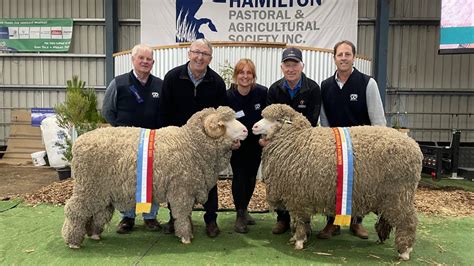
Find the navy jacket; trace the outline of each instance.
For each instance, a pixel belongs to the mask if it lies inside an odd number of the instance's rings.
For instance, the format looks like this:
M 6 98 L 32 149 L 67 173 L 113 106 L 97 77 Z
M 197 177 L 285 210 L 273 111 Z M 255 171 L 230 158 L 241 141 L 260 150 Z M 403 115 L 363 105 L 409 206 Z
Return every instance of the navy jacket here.
M 208 67 L 202 82 L 196 88 L 188 74 L 188 62 L 169 71 L 164 78 L 162 92 L 160 97 L 159 114 L 159 118 L 160 126 L 183 126 L 193 114 L 205 108 L 222 106 L 226 106 L 226 88 L 223 79 L 214 71 Z
M 292 100 L 287 90 L 284 86 L 285 79 L 283 78 L 272 84 L 269 89 L 267 99 L 267 106 L 275 103 L 286 104 L 290 106 L 295 110 L 303 114 L 309 121 L 313 127 L 316 126 L 318 121 L 321 107 L 321 91 L 319 85 L 314 81 L 306 77 L 303 72 L 301 77 L 302 81 L 301 88 L 297 93 Z

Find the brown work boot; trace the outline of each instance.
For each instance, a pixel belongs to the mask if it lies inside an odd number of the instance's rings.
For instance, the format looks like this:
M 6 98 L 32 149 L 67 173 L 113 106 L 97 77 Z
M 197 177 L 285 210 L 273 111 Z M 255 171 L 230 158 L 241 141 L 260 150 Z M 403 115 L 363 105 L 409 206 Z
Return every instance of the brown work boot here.
M 144 222 L 145 228 L 149 230 L 150 231 L 158 231 L 162 229 L 162 228 L 159 222 L 155 219 L 144 219 Z
M 247 221 L 246 216 L 246 212 L 243 210 L 237 210 L 237 215 L 235 224 L 234 228 L 235 232 L 240 233 L 248 233 Z
M 282 234 L 289 230 L 290 226 L 290 223 L 288 221 L 284 221 L 280 220 L 282 221 L 277 221 L 277 222 L 273 228 L 272 229 L 272 233 L 275 234 Z
M 174 220 L 171 216 L 169 220 L 165 225 L 164 223 L 163 229 L 163 233 L 167 234 L 171 234 L 175 232 L 174 224 Z
M 212 238 L 217 236 L 220 232 L 219 228 L 218 227 L 216 222 L 214 221 L 207 224 L 206 225 L 206 234 L 210 237 Z
M 255 219 L 247 212 L 249 211 L 245 211 L 245 216 L 247 223 L 247 225 L 255 225 L 256 223 Z
M 131 232 L 133 228 L 135 223 L 135 219 L 134 218 L 130 218 L 124 217 L 118 224 L 116 232 L 120 234 L 124 234 L 129 233 Z
M 340 226 L 332 224 L 327 224 L 324 229 L 317 234 L 316 237 L 320 239 L 328 239 L 335 235 L 339 235 L 340 233 Z
M 350 227 L 350 231 L 356 236 L 357 236 L 362 239 L 368 239 L 368 231 L 361 225 L 363 224 L 351 224 Z

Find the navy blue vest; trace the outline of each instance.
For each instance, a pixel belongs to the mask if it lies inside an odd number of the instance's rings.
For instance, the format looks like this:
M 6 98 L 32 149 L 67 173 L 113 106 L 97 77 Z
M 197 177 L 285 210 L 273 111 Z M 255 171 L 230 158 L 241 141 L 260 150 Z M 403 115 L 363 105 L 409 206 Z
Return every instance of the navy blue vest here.
M 342 89 L 339 88 L 334 75 L 323 81 L 321 85 L 322 99 L 325 113 L 331 127 L 346 127 L 362 125 L 372 125 L 368 114 L 366 98 L 366 90 L 370 77 L 360 72 L 355 67 L 352 73 L 344 85 Z
M 163 81 L 155 76 L 150 75 L 147 82 L 144 86 L 139 82 L 133 74 L 133 72 L 129 72 L 118 76 L 115 79 L 117 90 L 117 118 L 116 122 L 117 126 L 130 126 L 154 129 L 158 128 L 158 110 L 159 98 L 161 91 Z M 132 86 L 136 89 L 134 90 L 130 87 Z

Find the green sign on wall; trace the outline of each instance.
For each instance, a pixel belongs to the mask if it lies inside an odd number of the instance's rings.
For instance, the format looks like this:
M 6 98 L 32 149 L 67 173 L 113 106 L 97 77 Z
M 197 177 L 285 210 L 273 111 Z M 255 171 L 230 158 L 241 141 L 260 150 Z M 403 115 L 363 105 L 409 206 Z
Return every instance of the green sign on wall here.
M 28 18 L 24 18 L 20 19 L 0 19 L 0 51 L 23 52 L 67 52 L 69 49 L 71 41 L 73 28 L 73 23 L 72 19 L 50 19 Z

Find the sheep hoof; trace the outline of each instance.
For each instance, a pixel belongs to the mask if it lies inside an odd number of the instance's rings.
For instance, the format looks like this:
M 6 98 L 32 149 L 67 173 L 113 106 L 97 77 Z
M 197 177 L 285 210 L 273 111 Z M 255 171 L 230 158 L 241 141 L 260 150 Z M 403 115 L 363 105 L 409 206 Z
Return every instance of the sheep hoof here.
M 304 247 L 304 241 L 302 240 L 297 240 L 295 243 L 295 249 L 298 250 L 302 250 Z
M 181 240 L 182 243 L 185 244 L 191 244 L 191 240 L 188 238 L 186 238 L 182 237 Z
M 80 245 L 73 244 L 69 244 L 68 247 L 71 249 L 79 249 L 80 247 Z
M 96 234 L 94 234 L 90 236 L 91 239 L 96 240 L 100 240 L 101 239 L 100 235 Z
M 289 240 L 290 244 L 294 244 L 296 241 L 296 237 L 294 234 Z
M 410 253 L 412 250 L 412 248 L 408 248 L 406 251 L 400 254 L 399 255 L 399 260 L 404 261 L 408 261 L 410 258 Z

